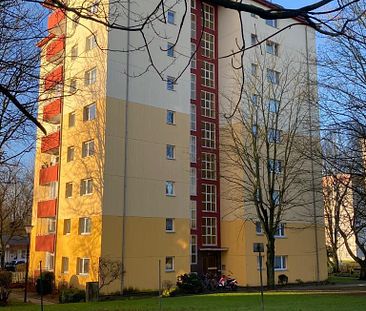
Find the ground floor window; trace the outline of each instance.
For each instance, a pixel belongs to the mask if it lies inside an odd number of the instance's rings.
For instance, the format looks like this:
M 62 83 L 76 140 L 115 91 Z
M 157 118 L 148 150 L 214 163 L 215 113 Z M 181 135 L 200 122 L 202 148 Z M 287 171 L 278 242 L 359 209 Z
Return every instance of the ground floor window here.
M 170 256 L 172 257 L 166 257 L 165 262 L 165 271 L 168 272 L 174 271 L 174 257 Z

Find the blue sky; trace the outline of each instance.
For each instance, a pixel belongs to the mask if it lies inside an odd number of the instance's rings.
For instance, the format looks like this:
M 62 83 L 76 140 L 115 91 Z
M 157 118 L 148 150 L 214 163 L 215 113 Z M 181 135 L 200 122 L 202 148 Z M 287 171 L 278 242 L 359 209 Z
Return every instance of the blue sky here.
M 295 0 L 297 1 L 291 0 L 275 0 L 271 2 L 273 2 L 281 5 L 287 8 L 297 8 L 302 7 L 302 6 L 311 4 L 316 2 L 316 0 Z

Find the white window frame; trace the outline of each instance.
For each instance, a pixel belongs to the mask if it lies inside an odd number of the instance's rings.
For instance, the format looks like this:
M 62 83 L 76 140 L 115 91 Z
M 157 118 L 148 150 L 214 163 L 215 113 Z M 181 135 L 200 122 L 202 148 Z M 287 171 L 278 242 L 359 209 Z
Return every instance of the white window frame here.
M 90 258 L 86 258 L 85 257 L 81 258 L 78 258 L 78 275 L 86 276 L 89 275 L 90 265 Z M 87 266 L 87 270 L 86 268 Z
M 279 111 L 280 101 L 278 100 L 273 99 L 269 99 L 268 102 L 268 111 L 272 113 L 278 113 Z
M 210 62 L 204 61 L 202 62 L 201 73 L 201 81 L 202 85 L 207 87 L 214 88 L 215 86 L 215 64 Z
M 85 85 L 91 85 L 96 83 L 97 75 L 97 71 L 96 67 L 90 69 L 85 72 Z
M 216 185 L 203 183 L 202 186 L 202 203 L 203 207 L 202 210 L 206 212 L 216 212 L 217 210 L 217 189 Z
M 256 221 L 255 224 L 256 230 L 256 234 L 259 235 L 263 235 L 263 230 L 262 225 L 260 221 Z
M 269 128 L 268 131 L 268 139 L 269 143 L 277 143 L 277 144 L 281 142 L 281 131 L 277 129 Z
M 68 116 L 68 128 L 70 128 L 75 127 L 76 121 L 76 115 L 75 111 L 73 111 L 69 113 Z
M 196 57 L 196 45 L 195 43 L 191 43 L 191 69 L 196 69 L 197 64 Z
M 76 44 L 73 46 L 72 46 L 70 54 L 70 57 L 72 61 L 76 60 L 78 57 L 78 45 Z
M 167 124 L 170 125 L 174 125 L 176 124 L 175 117 L 175 111 L 171 110 L 167 110 L 166 121 Z M 170 120 L 170 115 L 172 118 L 172 120 Z
M 196 75 L 193 73 L 191 73 L 191 100 L 196 100 Z
M 63 235 L 70 235 L 71 231 L 71 219 L 64 219 L 63 224 Z
M 67 182 L 65 185 L 65 198 L 72 198 L 73 194 L 73 183 L 71 182 Z
M 175 270 L 175 257 L 173 256 L 167 256 L 165 259 L 165 272 L 174 272 Z M 171 259 L 171 263 L 168 263 L 168 261 L 170 261 Z
M 268 162 L 268 168 L 270 172 L 274 172 L 276 174 L 281 174 L 282 170 L 282 161 L 280 160 L 269 159 Z
M 215 93 L 210 92 L 202 90 L 201 93 L 201 115 L 205 117 L 214 119 L 216 115 L 215 95 Z
M 167 17 L 166 19 L 168 24 L 174 25 L 176 24 L 175 21 L 176 14 L 175 11 L 169 10 L 167 12 Z
M 62 257 L 61 268 L 61 273 L 64 274 L 68 274 L 69 272 L 69 259 L 70 258 L 62 256 L 64 257 Z
M 167 82 L 166 87 L 168 91 L 175 91 L 175 78 L 170 76 L 168 76 L 166 82 L 166 84 Z
M 202 217 L 202 245 L 209 246 L 216 246 L 217 244 L 217 218 L 215 217 Z
M 192 131 L 196 131 L 197 129 L 197 125 L 196 127 L 197 122 L 196 115 L 196 106 L 195 104 L 191 104 L 190 107 L 190 130 Z
M 68 146 L 67 151 L 67 162 L 70 162 L 74 160 L 75 154 L 75 150 L 74 146 Z
M 79 235 L 90 235 L 91 233 L 91 231 L 92 221 L 90 217 L 80 217 L 79 220 Z
M 173 181 L 166 181 L 165 184 L 165 195 L 167 196 L 174 197 L 175 195 L 175 182 Z
M 196 163 L 197 157 L 197 140 L 196 136 L 192 135 L 190 135 L 190 162 L 192 163 Z
M 54 199 L 57 198 L 58 184 L 57 180 L 56 182 L 51 182 L 49 185 L 49 197 L 50 199 Z
M 84 141 L 82 144 L 82 158 L 84 158 L 92 156 L 95 154 L 95 146 L 93 138 L 92 140 Z
M 190 195 L 192 196 L 196 196 L 197 194 L 197 171 L 195 167 L 190 167 Z
M 205 3 L 202 3 L 203 17 L 204 28 L 215 30 L 215 8 L 212 6 Z
M 279 48 L 279 44 L 269 40 L 267 40 L 266 43 L 266 52 L 269 54 L 276 56 L 278 56 Z
M 196 38 L 197 30 L 197 19 L 195 14 L 193 13 L 191 13 L 191 38 L 195 39 Z
M 197 202 L 195 200 L 191 200 L 190 203 L 190 229 L 195 230 L 197 229 Z
M 166 218 L 165 227 L 165 231 L 168 233 L 174 233 L 175 231 L 175 219 L 173 218 Z M 168 228 L 168 224 L 169 220 L 171 223 L 171 228 Z
M 215 55 L 215 36 L 209 33 L 204 31 L 202 34 L 201 44 L 201 48 L 202 56 L 207 57 L 205 58 L 213 59 Z
M 167 144 L 166 147 L 166 159 L 170 160 L 174 160 L 175 158 L 175 145 Z
M 268 19 L 266 20 L 265 21 L 266 25 L 276 28 L 278 28 L 278 20 L 274 19 Z
M 56 232 L 56 218 L 54 217 L 51 217 L 47 218 L 47 232 L 50 234 L 52 234 Z
M 275 268 L 273 269 L 276 271 L 286 271 L 287 269 L 287 256 L 283 255 L 278 255 L 280 256 L 275 256 L 274 265 Z M 280 264 L 280 266 L 278 267 L 276 267 L 276 260 L 279 260 Z
M 54 269 L 54 253 L 46 252 L 45 269 L 48 271 L 53 271 Z
M 88 105 L 83 108 L 83 120 L 84 122 L 94 120 L 96 117 L 96 103 L 93 103 Z
M 191 264 L 197 264 L 198 262 L 198 250 L 197 235 L 191 235 L 190 242 L 190 252 Z
M 280 77 L 280 73 L 278 71 L 271 69 L 267 69 L 267 81 L 272 84 L 278 85 L 279 83 Z
M 87 179 L 82 179 L 80 185 L 80 190 L 81 196 L 84 196 L 93 194 L 94 189 L 93 180 L 92 178 L 85 178 Z
M 216 154 L 203 152 L 202 155 L 202 179 L 211 180 L 216 180 L 217 176 L 216 163 Z
M 279 223 L 279 224 L 275 233 L 274 237 L 277 238 L 282 238 L 286 237 L 285 230 L 285 223 Z
M 215 123 L 211 122 L 202 121 L 201 126 L 201 130 L 202 146 L 206 148 L 215 149 L 216 147 L 216 127 Z
M 97 36 L 96 33 L 94 33 L 86 37 L 85 48 L 86 51 L 89 51 L 97 47 L 97 38 L 96 40 Z

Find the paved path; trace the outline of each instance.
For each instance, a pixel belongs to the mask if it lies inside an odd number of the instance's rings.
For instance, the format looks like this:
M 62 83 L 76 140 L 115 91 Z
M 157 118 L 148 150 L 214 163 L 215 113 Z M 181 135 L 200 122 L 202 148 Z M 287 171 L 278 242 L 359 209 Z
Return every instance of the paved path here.
M 12 291 L 10 295 L 10 299 L 14 299 L 16 300 L 23 301 L 24 299 L 24 292 L 22 291 L 16 290 L 12 290 Z M 41 303 L 41 302 L 40 298 L 36 297 L 33 296 L 33 295 L 29 295 L 31 296 L 28 296 L 28 302 L 40 305 Z M 44 298 L 43 303 L 45 305 L 51 305 L 56 303 L 49 300 L 46 297 L 46 301 Z

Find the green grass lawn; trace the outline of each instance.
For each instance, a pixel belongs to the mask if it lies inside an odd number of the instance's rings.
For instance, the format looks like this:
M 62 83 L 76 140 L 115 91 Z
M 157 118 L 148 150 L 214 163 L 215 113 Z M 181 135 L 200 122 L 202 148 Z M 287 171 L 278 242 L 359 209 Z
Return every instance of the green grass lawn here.
M 265 310 L 298 311 L 366 311 L 366 293 L 354 295 L 348 294 L 319 294 L 292 292 L 265 293 Z M 232 294 L 221 294 L 203 295 L 169 298 L 162 299 L 162 310 L 186 311 L 203 310 L 238 310 L 249 311 L 260 310 L 259 300 L 260 296 L 258 294 L 246 293 L 234 293 Z M 136 298 L 134 299 L 93 303 L 66 304 L 60 305 L 49 305 L 45 306 L 44 311 L 106 311 L 129 310 L 159 310 L 159 298 L 148 298 L 140 299 Z M 40 310 L 39 305 L 25 305 L 21 303 L 14 303 L 9 306 L 2 309 L 4 310 L 25 311 L 33 311 Z
M 345 284 L 361 282 L 363 282 L 358 279 L 358 277 L 352 277 L 334 276 L 329 276 L 328 280 L 330 283 L 341 284 Z M 364 281 L 365 283 L 366 285 L 366 281 Z

